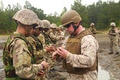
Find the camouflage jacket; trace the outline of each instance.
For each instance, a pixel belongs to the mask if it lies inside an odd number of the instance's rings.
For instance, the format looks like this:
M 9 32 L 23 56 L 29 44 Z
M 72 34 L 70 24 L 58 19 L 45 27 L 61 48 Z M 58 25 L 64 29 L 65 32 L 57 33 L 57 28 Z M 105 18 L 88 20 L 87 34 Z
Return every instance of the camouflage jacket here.
M 96 34 L 97 31 L 96 31 L 95 27 L 90 27 L 89 30 L 94 34 Z
M 43 67 L 41 64 L 33 64 L 35 63 L 34 58 L 32 47 L 30 45 L 27 41 L 25 37 L 25 36 L 22 35 L 16 32 L 14 32 L 14 34 L 8 37 L 8 39 L 6 43 L 5 42 L 5 46 L 3 52 L 3 62 L 5 66 L 5 68 L 6 78 L 10 78 L 18 76 L 19 76 L 21 80 L 22 78 L 27 79 L 34 79 L 35 77 L 36 75 L 37 77 L 38 71 L 39 71 L 44 68 Z
M 32 35 L 33 36 L 27 37 L 28 42 L 32 45 L 34 53 L 35 64 L 36 63 L 40 63 L 44 60 L 43 57 L 44 53 L 43 48 L 43 44 L 42 43 L 37 37 Z
M 77 68 L 87 68 L 91 67 L 94 63 L 96 59 L 96 55 L 98 54 L 96 54 L 98 50 L 99 46 L 97 41 L 94 37 L 90 35 L 87 35 L 83 37 L 81 41 L 82 42 L 77 43 L 80 44 L 81 44 L 81 49 L 80 47 L 81 51 L 81 54 L 77 55 L 78 54 L 68 53 L 66 59 L 66 63 L 69 63 L 72 67 Z M 66 78 L 69 80 L 97 80 L 97 72 L 95 69 L 94 71 L 90 71 L 84 74 L 75 74 L 69 73 L 69 76 Z M 66 44 L 68 43 L 65 43 L 65 47 L 66 49 Z M 80 31 L 79 35 L 81 33 Z M 68 40 L 67 38 L 66 41 Z

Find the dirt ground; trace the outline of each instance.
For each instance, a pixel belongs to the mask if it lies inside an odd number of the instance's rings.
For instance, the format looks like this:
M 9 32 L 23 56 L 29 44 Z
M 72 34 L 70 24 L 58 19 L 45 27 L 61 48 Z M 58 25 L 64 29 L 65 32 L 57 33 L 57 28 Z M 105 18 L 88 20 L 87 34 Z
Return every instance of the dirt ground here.
M 98 40 L 99 44 L 99 51 L 98 55 L 99 61 L 98 59 L 99 63 L 99 64 L 102 68 L 103 69 L 109 72 L 110 76 L 110 80 L 120 80 L 120 75 L 119 77 L 120 73 L 120 54 L 116 55 L 112 54 L 108 54 L 109 52 L 109 47 L 110 43 L 109 45 L 109 39 L 106 33 L 102 33 L 100 34 L 96 34 L 96 39 Z M 6 37 L 2 36 L 0 36 L 0 42 L 6 40 Z M 4 47 L 3 46 L 3 44 L 0 44 L 0 48 Z M 104 80 L 106 80 L 105 78 Z
M 100 46 L 98 56 L 99 57 L 98 61 L 100 65 L 102 68 L 103 69 L 109 72 L 110 76 L 110 80 L 120 80 L 120 75 L 119 77 L 120 73 L 120 54 L 117 55 L 113 54 L 107 54 L 110 52 L 110 48 L 109 45 L 110 47 L 110 42 L 108 37 L 107 34 L 103 33 L 104 34 L 98 34 L 96 35 L 96 39 L 97 39 L 99 43 L 99 48 Z

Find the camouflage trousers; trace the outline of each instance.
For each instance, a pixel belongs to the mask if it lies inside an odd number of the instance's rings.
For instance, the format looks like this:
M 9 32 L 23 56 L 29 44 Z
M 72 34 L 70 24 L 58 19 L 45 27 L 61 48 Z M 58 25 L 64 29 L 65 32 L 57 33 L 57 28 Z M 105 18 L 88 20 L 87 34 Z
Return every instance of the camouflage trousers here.
M 118 43 L 118 38 L 114 37 L 116 38 L 112 37 L 110 40 L 110 51 L 113 52 L 114 55 L 116 52 L 120 53 L 120 51 Z
M 67 73 L 64 69 L 63 71 L 62 64 L 61 63 L 55 62 L 51 67 L 48 72 L 48 80 L 66 80 L 66 76 L 62 73 Z

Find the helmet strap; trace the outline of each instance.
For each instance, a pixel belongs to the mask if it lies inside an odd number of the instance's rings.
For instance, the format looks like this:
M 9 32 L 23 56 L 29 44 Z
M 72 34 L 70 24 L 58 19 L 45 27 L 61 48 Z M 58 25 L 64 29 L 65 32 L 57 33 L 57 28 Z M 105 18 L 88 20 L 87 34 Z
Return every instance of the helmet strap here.
M 81 21 L 77 26 L 73 24 L 72 25 L 74 29 L 74 32 L 70 35 L 74 36 L 77 35 L 75 33 L 81 23 Z

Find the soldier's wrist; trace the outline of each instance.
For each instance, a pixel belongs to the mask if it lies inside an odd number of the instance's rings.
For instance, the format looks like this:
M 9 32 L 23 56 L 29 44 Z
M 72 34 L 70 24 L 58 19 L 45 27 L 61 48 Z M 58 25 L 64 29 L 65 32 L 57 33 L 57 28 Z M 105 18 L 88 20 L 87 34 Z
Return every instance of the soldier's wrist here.
M 43 69 L 45 69 L 45 66 L 42 64 L 41 64 Z

